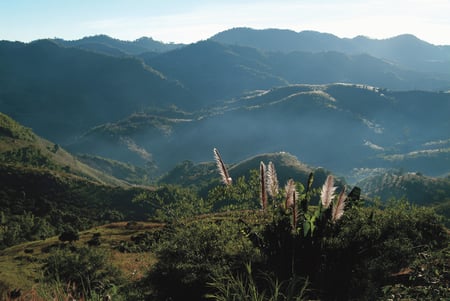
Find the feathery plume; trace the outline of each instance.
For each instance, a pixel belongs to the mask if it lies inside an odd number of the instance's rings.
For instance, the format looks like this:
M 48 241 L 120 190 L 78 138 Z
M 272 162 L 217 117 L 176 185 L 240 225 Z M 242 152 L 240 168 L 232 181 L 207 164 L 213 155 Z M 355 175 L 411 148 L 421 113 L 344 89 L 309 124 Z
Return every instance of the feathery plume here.
M 265 165 L 261 160 L 260 165 L 260 194 L 261 206 L 262 210 L 266 210 L 267 206 L 267 199 L 266 180 L 266 167 Z
M 268 194 L 273 198 L 274 198 L 278 195 L 279 189 L 279 184 L 276 171 L 273 162 L 269 161 L 267 168 L 267 184 Z
M 292 227 L 294 232 L 297 226 L 298 215 L 297 206 L 296 201 L 297 203 L 297 193 L 295 189 L 294 187 L 294 190 L 292 194 Z
M 293 206 L 294 200 L 297 196 L 297 193 L 294 180 L 290 178 L 285 186 L 285 196 L 286 194 L 285 208 L 287 209 Z
M 334 195 L 336 188 L 334 185 L 334 178 L 332 175 L 328 175 L 327 179 L 322 187 L 321 196 L 321 201 L 323 208 L 327 209 L 330 205 L 334 196 Z
M 346 203 L 345 189 L 345 185 L 338 197 L 337 201 L 334 205 L 333 203 L 332 214 L 332 222 L 336 222 L 338 220 L 343 216 Z
M 226 185 L 231 185 L 232 183 L 232 179 L 229 175 L 228 171 L 220 155 L 219 151 L 215 148 L 213 150 L 216 163 L 217 167 L 222 179 L 222 182 Z

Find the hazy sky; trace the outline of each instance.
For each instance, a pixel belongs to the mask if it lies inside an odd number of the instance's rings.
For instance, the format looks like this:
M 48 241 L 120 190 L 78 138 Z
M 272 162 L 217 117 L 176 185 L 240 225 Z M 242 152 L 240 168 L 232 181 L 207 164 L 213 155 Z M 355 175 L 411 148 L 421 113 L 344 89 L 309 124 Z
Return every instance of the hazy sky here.
M 254 0 L 248 1 L 226 0 L 200 0 L 196 1 L 184 0 L 40 0 L 0 0 L 0 40 L 17 40 L 26 42 L 40 38 L 51 38 L 78 39 L 84 36 L 103 34 L 126 40 L 133 40 L 143 36 L 151 37 L 159 41 L 189 43 L 208 38 L 216 33 L 233 27 L 272 28 L 291 29 L 295 31 L 312 30 L 331 33 L 341 37 L 351 37 L 363 35 L 373 38 L 387 38 L 408 32 L 430 43 L 450 45 L 450 0 L 371 0 L 367 1 L 347 0 L 340 1 L 332 0 Z

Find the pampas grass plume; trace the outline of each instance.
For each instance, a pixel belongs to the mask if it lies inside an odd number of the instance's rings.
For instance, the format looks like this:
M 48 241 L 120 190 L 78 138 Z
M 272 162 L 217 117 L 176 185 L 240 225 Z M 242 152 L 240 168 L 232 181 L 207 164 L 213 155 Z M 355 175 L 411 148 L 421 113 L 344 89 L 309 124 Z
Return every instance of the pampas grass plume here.
M 333 205 L 332 212 L 332 222 L 336 222 L 338 220 L 343 216 L 346 203 L 345 188 L 346 187 L 344 187 L 339 195 L 339 196 L 336 203 Z
M 267 185 L 268 193 L 272 198 L 273 199 L 278 195 L 279 191 L 279 184 L 276 171 L 274 164 L 271 161 L 268 163 L 266 175 L 267 173 Z
M 290 178 L 285 186 L 285 191 L 286 199 L 285 204 L 286 210 L 294 205 L 294 197 L 298 196 L 297 195 L 297 193 L 294 180 Z
M 260 188 L 261 188 L 260 192 L 261 206 L 262 210 L 266 210 L 267 206 L 267 199 L 266 180 L 266 167 L 265 165 L 261 160 L 260 165 Z
M 219 151 L 215 148 L 213 150 L 216 163 L 218 170 L 221 176 L 222 182 L 226 185 L 231 185 L 232 183 L 232 179 L 229 174 L 227 169 L 220 155 Z
M 321 201 L 323 208 L 327 209 L 330 205 L 334 197 L 336 188 L 334 185 L 334 178 L 332 175 L 328 175 L 327 179 L 322 187 L 321 196 Z

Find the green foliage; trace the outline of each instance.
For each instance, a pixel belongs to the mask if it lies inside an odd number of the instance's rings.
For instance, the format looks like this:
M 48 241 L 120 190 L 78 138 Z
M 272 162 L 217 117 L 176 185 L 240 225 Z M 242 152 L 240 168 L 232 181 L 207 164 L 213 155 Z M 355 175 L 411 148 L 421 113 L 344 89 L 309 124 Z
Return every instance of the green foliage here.
M 446 249 L 435 251 L 429 248 L 424 247 L 410 267 L 401 271 L 394 276 L 400 279 L 397 284 L 389 284 L 383 287 L 382 294 L 382 298 L 391 298 L 402 299 L 411 298 L 417 300 L 446 300 L 450 299 L 450 293 L 449 289 L 450 281 L 450 260 L 450 245 L 445 248 Z
M 246 225 L 232 220 L 199 220 L 194 222 L 180 225 L 168 230 L 168 236 L 161 244 L 157 251 L 158 261 L 151 271 L 146 281 L 153 286 L 155 300 L 165 300 L 170 297 L 174 300 L 202 300 L 204 294 L 208 292 L 207 285 L 212 275 L 221 275 L 240 268 L 248 261 L 258 259 L 258 253 L 245 233 Z
M 0 226 L 0 249 L 22 242 L 43 239 L 54 235 L 54 229 L 45 218 L 35 216 L 32 212 L 25 212 L 21 215 L 17 215 L 6 217 L 2 211 L 3 222 Z
M 0 137 L 2 136 L 17 139 L 22 139 L 28 141 L 34 141 L 36 138 L 31 129 L 23 127 L 23 126 L 18 123 L 8 116 L 0 112 Z
M 220 185 L 213 188 L 209 191 L 207 196 L 208 202 L 212 204 L 214 211 L 228 210 L 233 209 L 255 209 L 259 207 L 259 172 L 256 170 L 251 170 L 250 172 L 249 181 L 246 180 L 245 176 L 240 177 L 232 183 L 234 185 Z
M 27 146 L 29 147 L 25 147 L 8 151 L 0 154 L 0 161 L 12 164 L 19 162 L 23 165 L 28 166 L 39 167 L 43 167 L 53 169 L 57 168 L 55 164 L 51 161 L 49 157 L 42 153 L 42 151 L 38 149 L 31 146 Z
M 150 212 L 149 213 L 152 219 L 163 221 L 175 221 L 182 218 L 189 217 L 199 214 L 205 213 L 210 211 L 210 206 L 202 199 L 198 197 L 193 189 L 178 187 L 180 186 L 166 185 L 154 190 L 147 190 L 137 195 L 133 200 L 135 203 L 149 207 Z
M 59 235 L 58 239 L 63 242 L 67 242 L 72 243 L 75 241 L 79 240 L 79 235 L 78 231 L 77 231 L 70 227 L 71 228 L 67 228 Z
M 70 224 L 75 230 L 83 230 L 98 224 L 127 219 L 144 219 L 146 215 L 137 204 L 131 203 L 134 196 L 146 190 L 142 188 L 125 188 L 102 185 L 76 177 L 67 176 L 51 172 L 45 169 L 34 169 L 0 164 L 0 203 L 2 223 L 0 225 L 0 248 L 4 248 L 21 242 L 42 239 L 62 232 L 65 225 Z
M 123 281 L 119 271 L 108 263 L 108 255 L 103 251 L 97 248 L 81 247 L 83 248 L 66 248 L 57 250 L 53 253 L 45 260 L 43 268 L 45 278 L 47 282 L 60 283 L 64 283 L 69 284 L 74 287 L 75 293 L 79 296 L 86 292 L 89 297 L 94 293 L 103 293 L 115 285 L 119 285 Z
M 310 279 L 312 292 L 316 292 L 315 298 L 319 297 L 324 300 L 365 300 L 382 293 L 381 286 L 392 281 L 391 275 L 410 265 L 420 256 L 424 248 L 428 250 L 437 250 L 448 244 L 448 236 L 439 217 L 432 209 L 416 207 L 398 200 L 383 209 L 372 207 L 354 207 L 346 211 L 342 219 L 335 223 L 325 220 L 323 215 L 318 215 L 315 226 L 317 230 L 311 235 L 305 235 L 304 227 L 305 223 L 298 223 L 299 230 L 293 233 L 290 218 L 281 210 L 274 212 L 274 220 L 265 226 L 258 244 L 265 256 L 265 263 L 261 269 L 274 272 L 282 280 L 294 275 L 299 275 Z
M 238 301 L 242 300 L 257 301 L 297 301 L 306 300 L 304 297 L 308 285 L 308 281 L 297 277 L 293 277 L 287 281 L 281 282 L 269 275 L 265 274 L 255 280 L 250 264 L 246 264 L 245 273 L 235 276 L 230 272 L 220 276 L 214 277 L 209 284 L 215 291 L 205 297 L 218 301 Z

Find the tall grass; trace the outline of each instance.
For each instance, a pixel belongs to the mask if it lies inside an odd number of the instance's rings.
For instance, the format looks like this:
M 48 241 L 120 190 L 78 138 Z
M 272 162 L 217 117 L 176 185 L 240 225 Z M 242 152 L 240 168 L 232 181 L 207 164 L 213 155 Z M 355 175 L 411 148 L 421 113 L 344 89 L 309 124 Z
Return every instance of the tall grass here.
M 240 301 L 244 300 L 249 301 L 299 301 L 306 300 L 305 295 L 309 283 L 307 279 L 296 277 L 281 282 L 276 278 L 268 274 L 262 273 L 259 278 L 254 276 L 250 264 L 246 264 L 244 274 L 233 275 L 231 272 L 223 276 L 214 277 L 208 285 L 216 291 L 206 295 L 207 298 L 218 301 Z
M 88 293 L 76 293 L 77 289 L 75 285 L 71 284 L 67 284 L 65 285 L 59 282 L 55 282 L 52 284 L 44 284 L 33 287 L 31 290 L 25 292 L 17 291 L 17 290 L 4 293 L 0 300 L 11 301 L 79 301 L 107 301 L 112 299 L 108 294 L 102 295 L 92 292 L 88 298 Z

